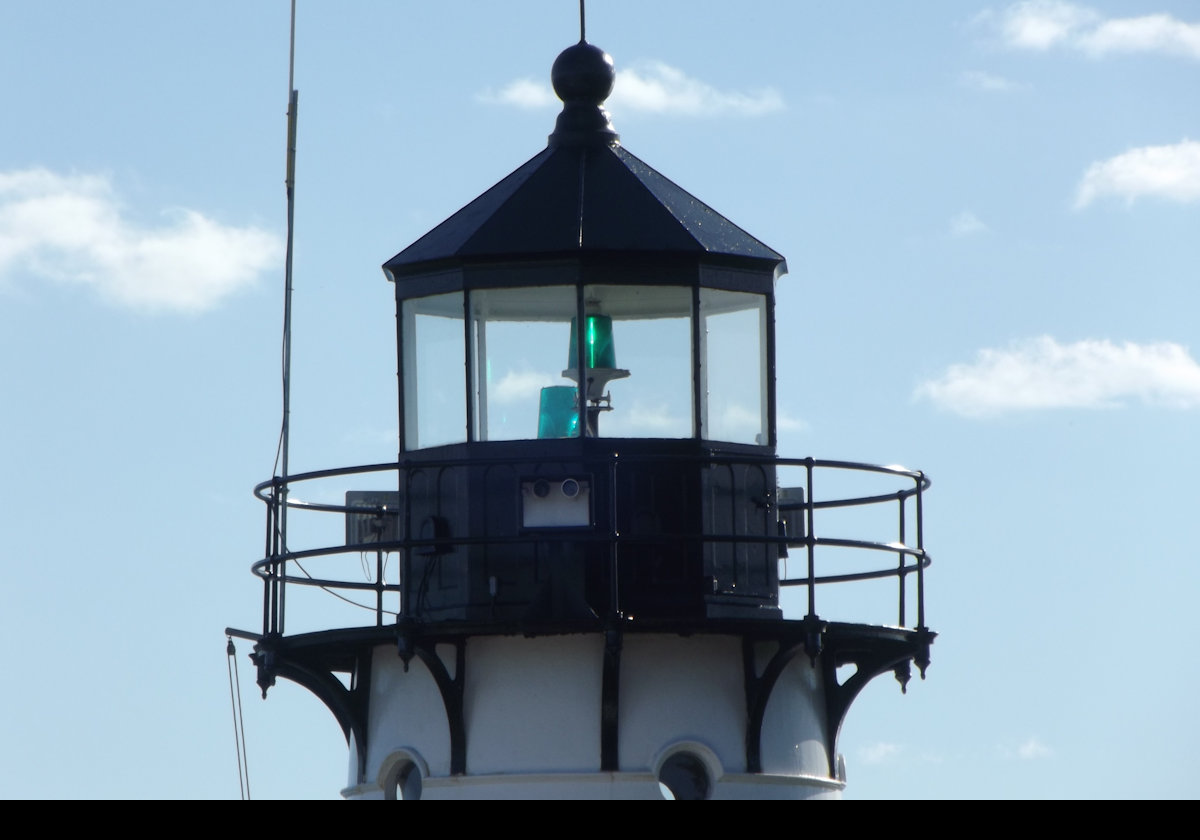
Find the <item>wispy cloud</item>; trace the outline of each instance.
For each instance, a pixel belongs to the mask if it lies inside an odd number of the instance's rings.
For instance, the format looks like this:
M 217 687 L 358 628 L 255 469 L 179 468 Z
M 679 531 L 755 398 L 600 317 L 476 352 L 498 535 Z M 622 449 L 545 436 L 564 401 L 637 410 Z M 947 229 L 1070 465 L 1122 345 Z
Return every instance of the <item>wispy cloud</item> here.
M 1143 344 L 1088 340 L 1062 345 L 1049 336 L 1017 342 L 1005 349 L 982 349 L 973 363 L 954 364 L 940 377 L 920 384 L 913 393 L 915 398 L 928 399 L 939 407 L 965 416 L 980 417 L 1016 411 L 1062 408 L 1103 408 L 1123 406 L 1131 402 L 1186 408 L 1200 406 L 1200 366 L 1182 345 L 1167 342 Z
M 782 432 L 799 432 L 808 431 L 809 427 L 807 422 L 793 416 L 784 409 L 777 409 L 776 424 L 778 430 Z
M 1013 748 L 1009 742 L 997 746 L 997 751 L 1001 758 L 1008 760 L 1017 759 L 1024 761 L 1033 761 L 1048 758 L 1054 755 L 1053 750 L 1046 745 L 1036 736 L 1032 736 Z
M 726 433 L 733 433 L 737 436 L 748 433 L 754 434 L 760 430 L 762 425 L 762 419 L 757 406 L 752 407 L 732 402 L 724 402 L 710 417 L 710 425 Z
M 1027 49 L 1044 50 L 1056 45 L 1066 43 L 1083 31 L 1095 26 L 1101 19 L 1099 14 L 1088 8 L 1059 0 L 1030 0 L 1012 5 L 1000 13 L 996 21 L 1002 38 L 1010 46 Z
M 952 217 L 949 225 L 951 234 L 956 237 L 963 237 L 985 232 L 989 229 L 972 211 L 965 210 Z
M 682 415 L 678 413 L 678 407 L 673 407 L 666 402 L 650 402 L 635 398 L 630 404 L 620 399 L 620 408 L 610 413 L 602 414 L 599 422 L 605 435 L 618 436 L 665 437 L 678 437 L 690 434 L 691 428 L 691 419 L 686 413 Z
M 1008 92 L 1019 89 L 1022 85 L 1000 76 L 980 71 L 966 71 L 959 75 L 959 84 L 967 88 L 992 93 Z
M 1111 158 L 1091 164 L 1083 176 L 1077 191 L 1075 206 L 1081 208 L 1104 196 L 1116 196 L 1130 202 L 1139 197 L 1152 196 L 1186 203 L 1200 200 L 1200 142 L 1186 140 L 1177 144 L 1135 148 Z
M 123 306 L 148 311 L 198 312 L 210 309 L 234 293 L 254 283 L 263 270 L 278 267 L 283 249 L 277 236 L 257 228 L 225 226 L 193 210 L 178 209 L 165 212 L 162 226 L 144 227 L 127 218 L 108 178 L 97 175 L 60 175 L 42 168 L 0 172 L 0 283 L 22 274 L 54 281 L 89 286 L 102 297 Z
M 683 71 L 661 62 L 651 61 L 640 63 L 627 70 L 619 71 L 611 100 L 613 107 L 638 111 L 693 116 L 719 116 L 724 115 L 757 116 L 783 110 L 785 106 L 781 93 L 770 87 L 749 91 L 721 90 L 707 83 L 686 75 Z
M 885 742 L 879 742 L 859 749 L 859 756 L 863 763 L 869 765 L 876 765 L 885 763 L 899 756 L 902 750 L 899 744 Z
M 1035 737 L 1031 737 L 1017 747 L 1017 753 L 1018 757 L 1024 760 L 1033 760 L 1048 757 L 1053 754 L 1052 750 Z
M 1060 0 L 1026 0 L 1012 5 L 993 18 L 1003 41 L 1010 47 L 1043 51 L 1058 47 L 1071 49 L 1096 57 L 1119 53 L 1158 53 L 1200 60 L 1200 24 L 1182 21 L 1168 14 L 1155 14 L 1133 17 L 1107 17 L 1089 7 Z
M 486 89 L 478 94 L 477 98 L 485 103 L 510 106 L 528 110 L 543 109 L 560 104 L 550 85 L 529 78 L 515 79 L 499 89 Z
M 662 62 L 648 61 L 618 72 L 612 95 L 606 104 L 614 111 L 630 111 L 689 116 L 757 116 L 781 110 L 785 107 L 783 98 L 775 89 L 767 87 L 748 91 L 723 90 L 689 76 L 682 71 Z M 488 89 L 479 94 L 479 99 L 489 103 L 528 109 L 558 107 L 559 101 L 549 85 L 528 78 L 515 80 L 498 89 Z
M 510 370 L 491 386 L 490 397 L 498 404 L 529 403 L 536 406 L 542 388 L 556 383 L 560 377 L 556 374 L 529 370 L 517 371 Z

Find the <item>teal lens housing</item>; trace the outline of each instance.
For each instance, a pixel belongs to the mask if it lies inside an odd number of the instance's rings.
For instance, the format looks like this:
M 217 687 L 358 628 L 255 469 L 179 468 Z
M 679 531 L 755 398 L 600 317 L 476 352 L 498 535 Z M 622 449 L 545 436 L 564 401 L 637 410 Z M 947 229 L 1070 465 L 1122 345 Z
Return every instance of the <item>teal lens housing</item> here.
M 538 439 L 570 438 L 579 436 L 579 415 L 577 403 L 577 387 L 560 385 L 544 387 L 541 390 L 538 426 Z
M 586 368 L 617 369 L 612 328 L 612 317 L 605 315 L 587 315 L 586 320 L 586 329 L 584 337 Z M 578 368 L 578 343 L 577 318 L 572 318 L 567 369 Z

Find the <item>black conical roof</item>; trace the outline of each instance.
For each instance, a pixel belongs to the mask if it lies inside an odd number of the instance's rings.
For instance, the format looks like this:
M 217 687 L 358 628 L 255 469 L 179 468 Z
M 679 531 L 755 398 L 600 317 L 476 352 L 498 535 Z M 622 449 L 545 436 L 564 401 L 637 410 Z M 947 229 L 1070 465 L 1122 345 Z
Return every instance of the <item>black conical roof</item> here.
M 617 253 L 692 255 L 701 260 L 707 256 L 773 271 L 783 265 L 783 257 L 621 147 L 601 104 L 612 86 L 611 58 L 583 41 L 563 53 L 556 62 L 552 79 L 565 106 L 547 148 L 383 265 L 393 278 L 423 272 L 436 264 L 538 259 L 582 254 Z

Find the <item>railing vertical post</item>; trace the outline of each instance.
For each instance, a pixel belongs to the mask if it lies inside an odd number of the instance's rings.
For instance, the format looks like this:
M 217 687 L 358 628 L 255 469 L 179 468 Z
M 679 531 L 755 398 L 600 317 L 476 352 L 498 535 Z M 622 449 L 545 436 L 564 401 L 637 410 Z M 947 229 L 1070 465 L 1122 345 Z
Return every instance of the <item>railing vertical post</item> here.
M 384 591 L 383 568 L 383 557 L 384 553 L 381 549 L 377 549 L 376 576 L 376 590 L 377 596 L 376 619 L 376 627 L 383 627 Z M 382 531 L 379 537 L 382 538 Z
M 270 601 L 269 605 L 270 625 L 268 632 L 282 634 L 283 630 L 282 604 L 283 594 L 282 590 L 285 568 L 281 559 L 282 544 L 281 527 L 283 497 L 278 477 L 272 484 L 269 545 L 270 571 L 268 578 L 270 582 Z
M 898 583 L 899 607 L 898 626 L 902 627 L 906 626 L 906 574 L 905 570 L 906 554 L 904 550 L 899 550 L 898 555 Z M 899 491 L 897 495 L 899 519 L 899 531 L 898 538 L 901 546 L 906 545 L 905 493 Z
M 805 503 L 807 526 L 807 559 L 808 567 L 807 571 L 808 583 L 808 617 L 816 617 L 815 602 L 815 543 L 813 481 L 814 471 L 814 460 L 810 457 L 805 460 L 806 472 L 806 494 Z
M 274 617 L 272 607 L 272 597 L 274 589 L 274 580 L 275 570 L 273 561 L 263 579 L 264 586 L 263 601 L 263 636 L 268 634 L 274 629 Z M 275 530 L 275 496 L 276 490 L 273 485 L 271 492 L 270 500 L 267 506 L 267 517 L 264 552 L 264 558 L 274 558 L 273 537 Z
M 278 578 L 276 583 L 277 591 L 275 613 L 276 631 L 281 635 L 285 632 L 286 610 L 286 574 L 287 532 L 288 498 L 289 488 L 287 482 L 286 470 L 282 479 L 277 504 L 276 523 L 276 557 L 279 558 L 277 569 Z
M 923 542 L 923 510 L 922 506 L 924 477 L 923 473 L 918 473 L 915 479 L 916 485 L 916 519 L 918 556 L 917 569 L 917 596 L 918 618 L 918 629 L 925 629 L 923 574 L 924 575 L 925 558 Z

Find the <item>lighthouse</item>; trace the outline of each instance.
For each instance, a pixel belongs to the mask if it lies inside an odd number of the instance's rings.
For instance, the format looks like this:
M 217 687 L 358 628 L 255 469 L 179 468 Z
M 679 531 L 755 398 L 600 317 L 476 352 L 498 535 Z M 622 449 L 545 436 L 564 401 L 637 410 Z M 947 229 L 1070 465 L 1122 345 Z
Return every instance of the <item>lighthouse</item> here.
M 785 258 L 626 150 L 603 105 L 616 79 L 611 57 L 583 39 L 557 56 L 550 77 L 563 105 L 544 150 L 382 265 L 395 292 L 399 435 L 396 461 L 273 477 L 255 489 L 267 508 L 266 551 L 252 567 L 264 586 L 261 632 L 228 631 L 254 640 L 253 660 L 264 696 L 280 677 L 298 683 L 322 701 L 345 733 L 348 749 L 346 799 L 810 799 L 839 798 L 847 782 L 837 737 L 854 698 L 874 677 L 892 675 L 907 687 L 914 666 L 924 676 L 934 635 L 925 619 L 923 501 L 930 480 L 919 470 L 779 455 L 776 444 L 775 284 L 786 272 Z M 321 604 L 332 596 L 361 607 L 346 620 Z M 786 614 L 779 595 L 790 587 L 801 612 Z M 886 602 L 887 616 L 860 616 L 865 613 Z

